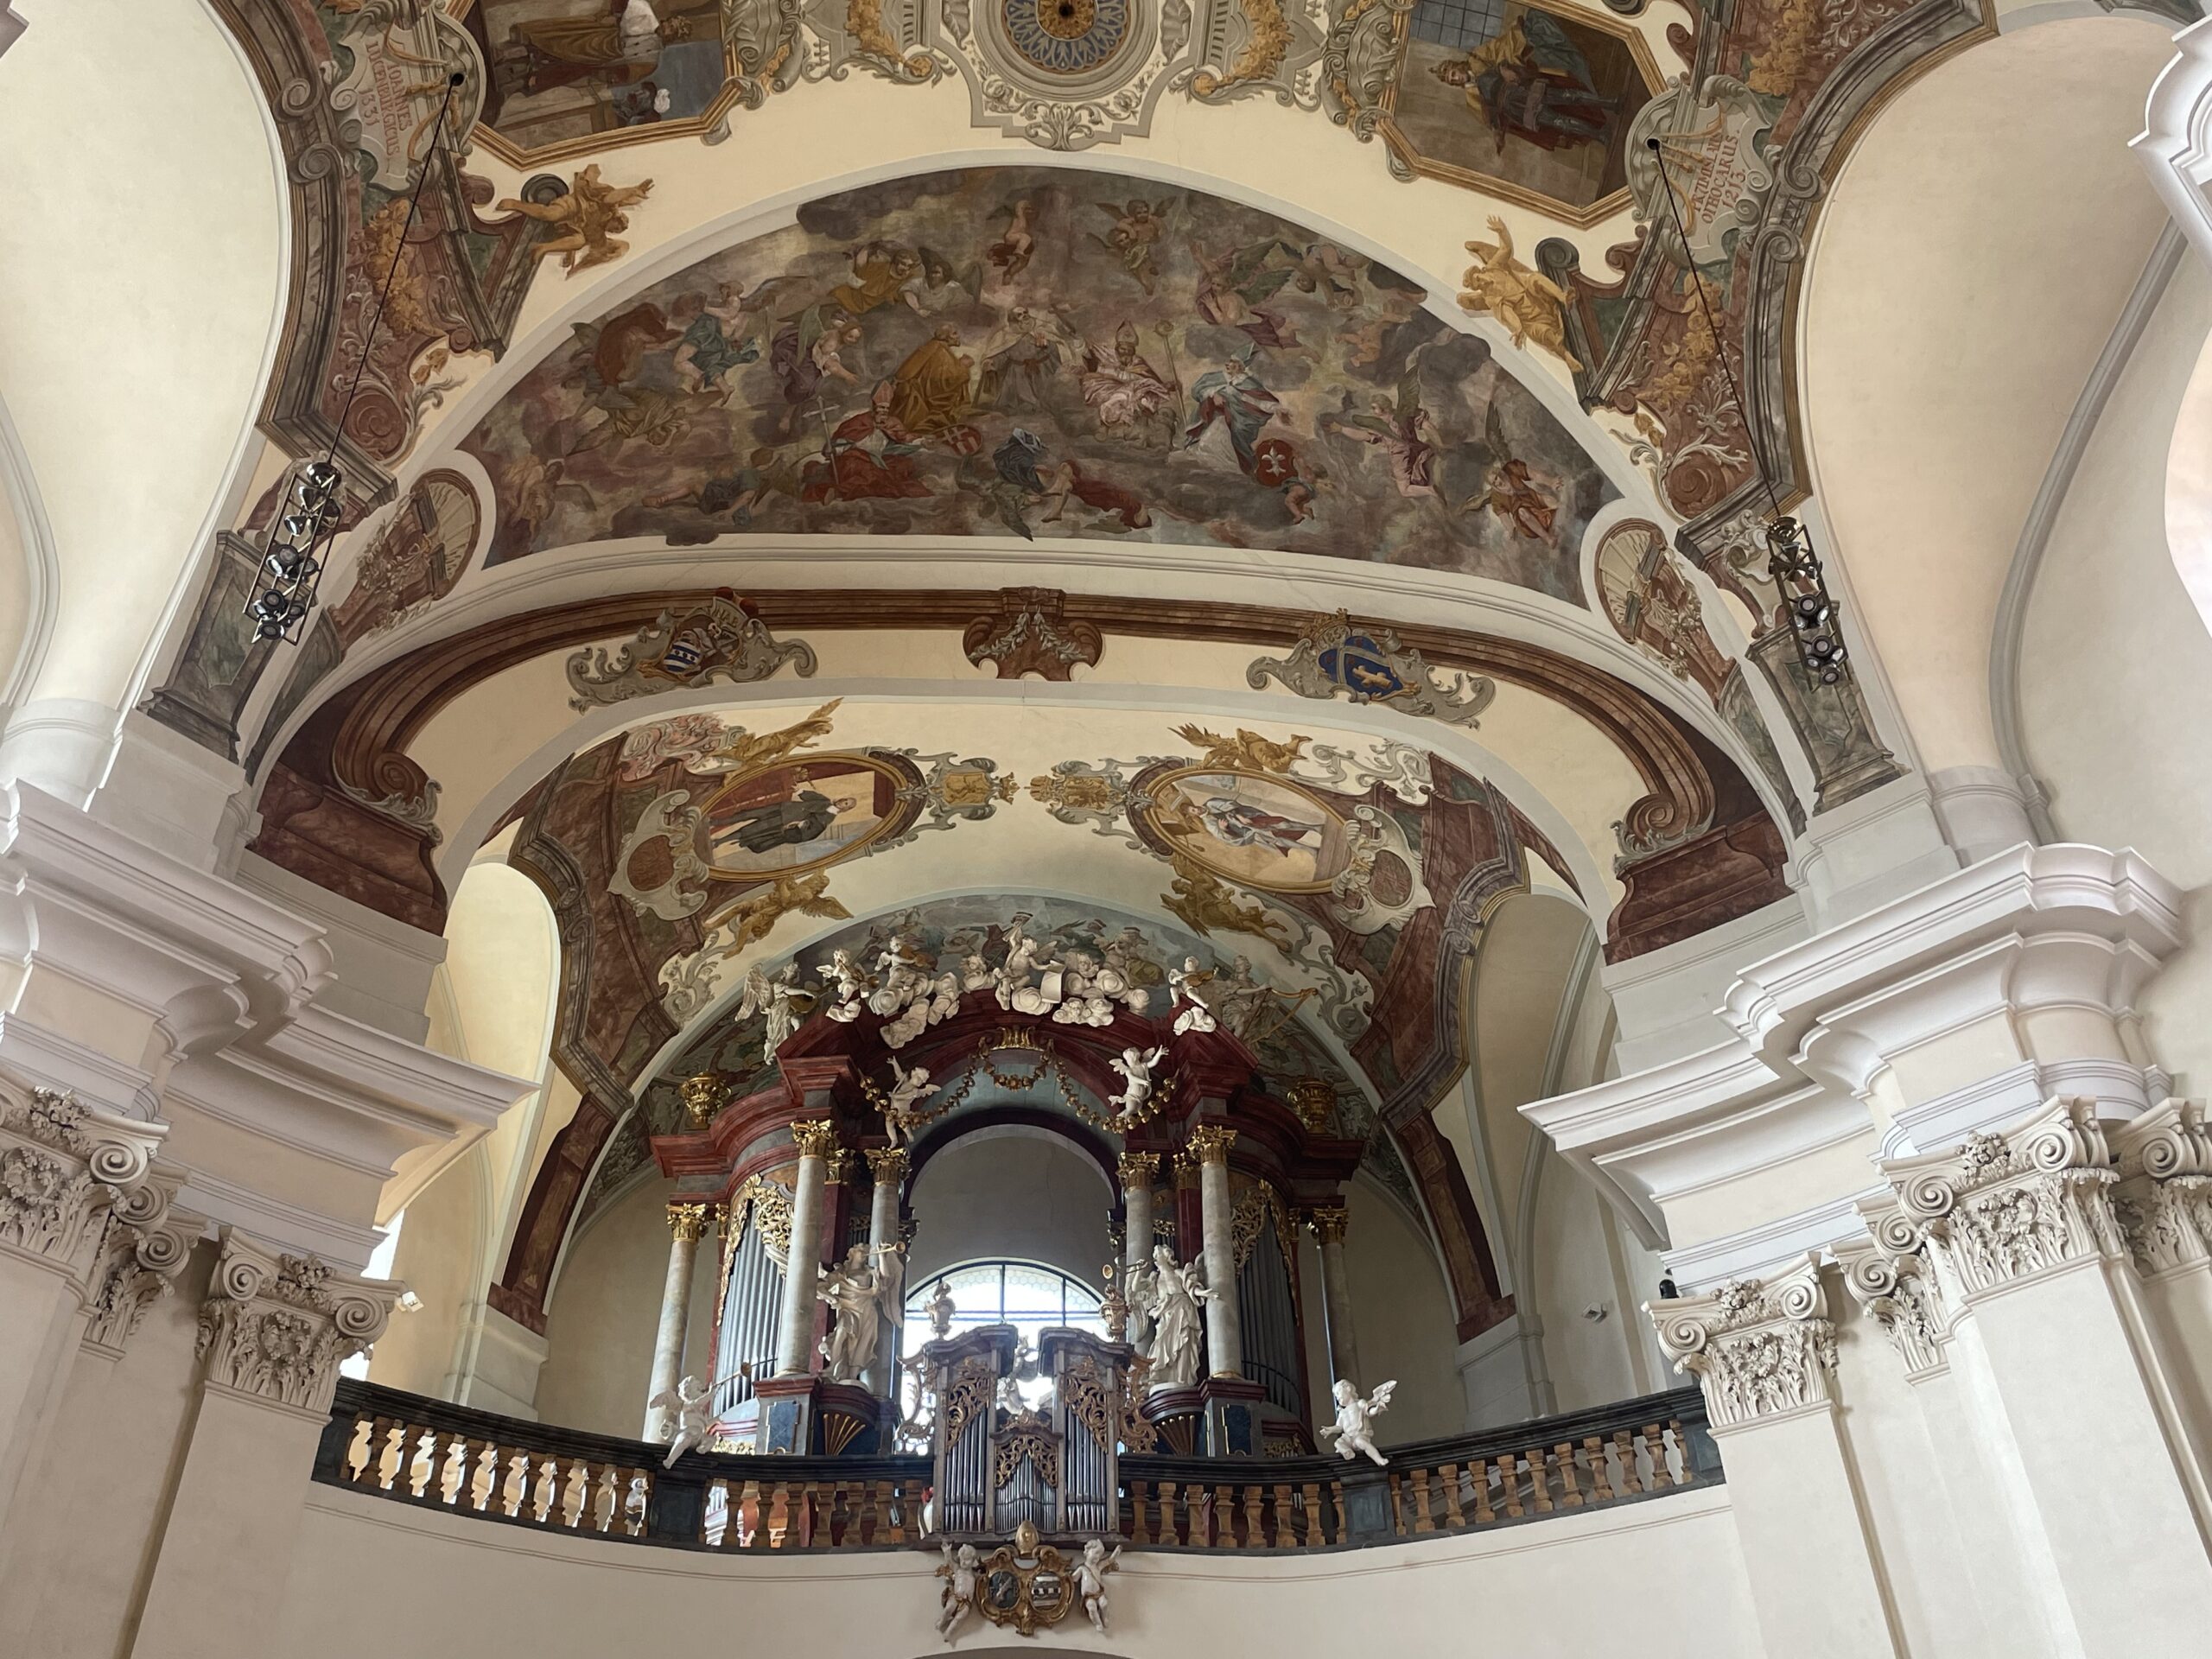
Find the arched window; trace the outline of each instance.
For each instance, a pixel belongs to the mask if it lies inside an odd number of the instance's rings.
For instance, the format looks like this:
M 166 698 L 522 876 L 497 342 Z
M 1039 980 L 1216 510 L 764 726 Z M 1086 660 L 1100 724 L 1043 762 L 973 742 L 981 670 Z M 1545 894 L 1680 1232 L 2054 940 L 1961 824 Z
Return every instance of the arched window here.
M 1039 1333 L 1050 1327 L 1068 1326 L 1104 1336 L 1100 1293 L 1062 1271 L 1037 1262 L 1004 1259 L 975 1262 L 950 1268 L 909 1287 L 901 1344 L 902 1356 L 912 1356 L 934 1338 L 927 1310 L 942 1284 L 955 1304 L 949 1334 L 956 1336 L 982 1325 L 1005 1324 L 1014 1326 L 1033 1363 Z M 1038 1378 L 1020 1384 L 1025 1402 L 1034 1408 L 1049 1394 L 1049 1379 Z

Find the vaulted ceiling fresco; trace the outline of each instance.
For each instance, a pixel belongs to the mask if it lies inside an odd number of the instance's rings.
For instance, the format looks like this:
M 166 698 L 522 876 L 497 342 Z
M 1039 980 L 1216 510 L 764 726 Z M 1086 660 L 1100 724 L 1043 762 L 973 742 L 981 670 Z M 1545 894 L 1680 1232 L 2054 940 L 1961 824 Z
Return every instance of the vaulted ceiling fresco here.
M 1427 313 L 1421 288 L 1376 262 L 1272 215 L 1198 192 L 1087 172 L 982 168 L 901 179 L 806 204 L 794 226 L 715 255 L 575 327 L 575 340 L 532 370 L 466 440 L 499 486 L 492 565 L 574 542 L 652 534 L 678 543 L 790 532 L 1080 537 L 1269 548 L 1458 571 L 1579 601 L 1580 533 L 1613 492 L 1575 442 L 1478 340 Z

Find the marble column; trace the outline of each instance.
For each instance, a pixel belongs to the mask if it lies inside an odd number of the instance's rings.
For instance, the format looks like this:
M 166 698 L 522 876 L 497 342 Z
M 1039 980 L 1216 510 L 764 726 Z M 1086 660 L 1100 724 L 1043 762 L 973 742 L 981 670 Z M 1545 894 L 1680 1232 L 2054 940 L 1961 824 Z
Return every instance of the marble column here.
M 682 1376 L 698 1243 L 713 1209 L 702 1201 L 678 1199 L 667 1204 L 666 1218 L 671 1235 L 671 1246 L 661 1303 L 647 1391 L 648 1400 L 642 1435 L 647 1441 L 662 1442 L 672 1437 L 672 1415 L 665 1408 L 650 1403 L 677 1385 Z
M 1154 1226 L 1153 1192 L 1159 1164 L 1158 1154 L 1124 1153 L 1119 1160 L 1118 1171 L 1122 1187 L 1125 1220 L 1123 1260 L 1128 1268 L 1148 1265 L 1152 1255 Z
M 903 1147 L 870 1150 L 865 1154 L 873 1179 L 869 1232 L 870 1261 L 880 1268 L 882 1250 L 900 1249 L 900 1202 L 909 1156 Z M 899 1328 L 886 1315 L 880 1323 L 876 1360 L 865 1378 L 872 1393 L 895 1398 L 898 1375 L 898 1345 Z
M 1242 1378 L 1242 1347 L 1228 1156 L 1237 1132 L 1207 1124 L 1192 1130 L 1189 1145 L 1199 1163 L 1203 1258 L 1206 1286 L 1213 1294 L 1206 1306 L 1207 1371 L 1210 1376 Z
M 800 1154 L 792 1202 L 791 1233 L 777 1355 L 777 1376 L 804 1376 L 814 1369 L 814 1332 L 829 1156 L 836 1147 L 834 1127 L 827 1118 L 794 1122 L 791 1131 Z
M 1316 1236 L 1320 1260 L 1325 1324 L 1332 1381 L 1344 1380 L 1360 1386 L 1360 1374 L 1344 1249 L 1349 1212 L 1344 1205 L 1319 1206 L 1309 1213 L 1309 1221 Z

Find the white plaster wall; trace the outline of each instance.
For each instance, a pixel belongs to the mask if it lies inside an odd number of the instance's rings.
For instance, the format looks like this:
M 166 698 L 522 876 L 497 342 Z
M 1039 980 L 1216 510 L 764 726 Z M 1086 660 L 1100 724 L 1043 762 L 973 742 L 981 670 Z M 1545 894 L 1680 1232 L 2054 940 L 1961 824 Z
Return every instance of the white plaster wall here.
M 1533 1282 L 1529 1294 L 1542 1321 L 1544 1349 L 1559 1411 L 1569 1411 L 1636 1396 L 1669 1385 L 1642 1340 L 1643 1301 L 1656 1299 L 1661 1268 L 1656 1258 L 1624 1236 L 1592 1183 L 1564 1160 L 1554 1155 L 1545 1162 L 1535 1208 Z
M 2191 942 L 2166 963 L 2141 1001 L 2145 1033 L 2156 1058 L 2176 1073 L 2179 1092 L 2201 1094 L 2212 1084 L 2212 1029 L 2202 1017 L 2212 992 L 2212 770 L 2206 761 L 2206 734 L 2212 731 L 2212 639 L 2183 588 L 2169 550 L 2163 512 L 2170 438 L 2183 391 L 2212 327 L 2212 277 L 2186 256 L 2113 393 L 2055 522 L 2027 610 L 2019 675 L 2024 740 L 2030 765 L 2049 790 L 2056 827 L 2065 839 L 2136 849 L 2184 890 Z
M 1377 1649 L 1439 1655 L 1493 1653 L 1526 1659 L 1748 1659 L 1761 1653 L 1724 1487 L 1436 1541 L 1306 1557 L 1244 1559 L 1217 1554 L 1126 1554 L 1111 1585 L 1111 1634 L 1103 1637 L 1076 1621 L 1020 1644 L 1019 1650 L 1177 1659 L 1199 1655 L 1325 1659 Z M 533 1659 L 597 1659 L 630 1652 L 798 1654 L 902 1656 L 940 1654 L 934 1551 L 753 1560 L 565 1539 L 318 1486 L 311 1494 L 273 1655 L 281 1659 L 480 1659 L 483 1655 L 530 1654 Z M 333 1616 L 358 1605 L 365 1585 L 404 1586 L 404 1611 L 394 1619 Z M 1017 1651 L 971 1623 L 957 1651 L 975 1655 Z
M 1099 1268 L 1109 1260 L 1108 1212 L 1115 1197 L 1096 1165 L 1057 1135 L 1011 1126 L 966 1135 L 931 1158 L 913 1181 L 911 1200 L 916 1228 L 906 1277 L 912 1285 L 950 1266 L 980 1258 L 1014 1258 L 1038 1262 L 1059 1269 L 1096 1288 L 1103 1288 Z
M 1400 1383 L 1382 1433 L 1385 1441 L 1403 1442 L 1461 1433 L 1465 1426 L 1465 1401 L 1455 1367 L 1455 1319 L 1448 1290 L 1432 1247 L 1388 1200 L 1360 1181 L 1347 1189 L 1346 1263 L 1355 1313 L 1354 1320 L 1365 1388 L 1393 1377 Z
M 1801 309 L 1802 373 L 1808 444 L 1839 563 L 1927 767 L 1999 765 L 1986 690 L 1994 607 L 2025 512 L 2068 415 L 2165 217 L 2127 143 L 2141 127 L 2145 93 L 2170 53 L 2171 26 L 2140 16 L 2065 19 L 1976 45 L 1916 78 L 1885 106 L 1844 163 L 1818 218 Z
M 262 101 L 228 35 L 200 0 L 23 0 L 28 28 L 0 69 L 0 220 L 12 228 L 0 244 L 0 385 L 40 485 L 61 563 L 58 620 L 36 696 L 118 703 L 225 493 L 260 397 L 284 278 L 283 211 L 277 164 Z
M 653 1345 L 671 1249 L 664 1211 L 674 1185 L 656 1177 L 645 1179 L 599 1213 L 569 1246 L 549 1307 L 545 1336 L 549 1350 L 536 1400 L 538 1419 L 550 1424 L 634 1439 L 641 1432 Z M 701 1243 L 693 1283 L 686 1342 L 686 1369 L 706 1380 L 719 1256 L 713 1234 Z

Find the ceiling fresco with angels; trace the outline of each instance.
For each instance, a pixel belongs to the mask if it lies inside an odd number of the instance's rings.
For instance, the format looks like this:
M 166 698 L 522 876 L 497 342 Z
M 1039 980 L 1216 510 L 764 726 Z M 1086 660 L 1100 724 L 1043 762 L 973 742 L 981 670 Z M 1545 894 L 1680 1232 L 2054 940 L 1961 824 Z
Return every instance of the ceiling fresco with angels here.
M 1202 193 L 1085 172 L 993 167 L 903 179 L 807 203 L 795 225 L 714 255 L 604 311 L 512 386 L 463 442 L 495 480 L 497 524 L 487 565 L 593 539 L 658 537 L 680 546 L 734 534 L 851 533 L 1094 538 L 1273 549 L 1459 572 L 1579 601 L 1581 532 L 1615 491 L 1567 431 L 1477 339 L 1429 313 L 1422 289 L 1377 262 L 1265 213 Z

